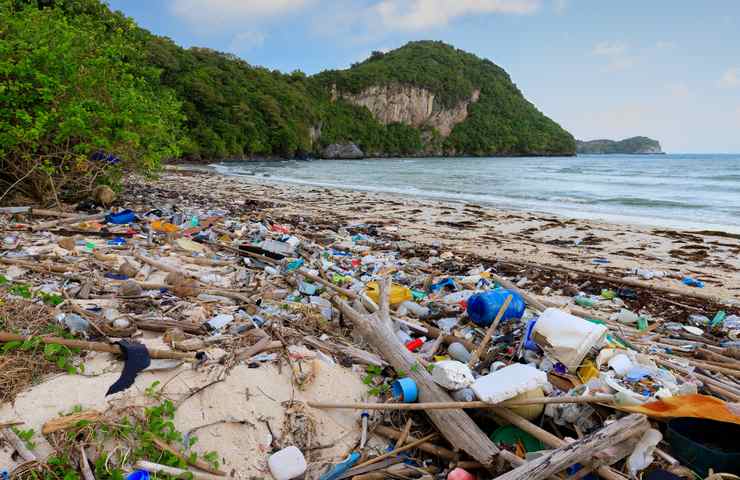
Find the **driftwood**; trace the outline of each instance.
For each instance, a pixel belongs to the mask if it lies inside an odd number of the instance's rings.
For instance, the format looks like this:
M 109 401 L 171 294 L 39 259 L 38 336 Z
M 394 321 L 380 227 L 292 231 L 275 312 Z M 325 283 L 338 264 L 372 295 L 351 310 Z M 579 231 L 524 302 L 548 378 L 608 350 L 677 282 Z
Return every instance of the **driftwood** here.
M 12 446 L 15 450 L 25 462 L 33 462 L 37 461 L 37 457 L 26 445 L 21 438 L 20 439 L 13 430 L 9 428 L 6 428 L 1 431 L 5 438 Z
M 533 405 L 558 404 L 610 403 L 614 401 L 614 397 L 610 395 L 599 395 L 595 396 L 577 396 L 545 397 L 506 401 L 496 404 L 479 401 L 455 402 L 401 403 L 371 403 L 351 402 L 343 403 L 321 402 L 307 402 L 308 405 L 314 408 L 327 409 L 386 410 L 436 410 L 461 409 L 488 409 L 504 407 L 513 407 Z
M 88 410 L 68 415 L 54 418 L 44 423 L 41 434 L 46 435 L 62 430 L 66 430 L 75 427 L 80 421 L 95 422 L 101 418 L 102 414 L 95 410 Z
M 304 343 L 320 350 L 334 354 L 342 354 L 352 359 L 353 363 L 367 365 L 373 365 L 383 367 L 389 365 L 383 359 L 373 353 L 352 346 L 348 346 L 329 341 L 323 341 L 310 336 L 304 338 Z
M 453 451 L 429 442 L 428 442 L 417 445 L 417 449 L 451 462 L 458 462 L 460 455 Z M 400 432 L 392 428 L 381 425 L 375 427 L 374 432 L 385 437 L 396 440 L 399 445 L 403 432 Z M 481 463 L 468 461 L 466 462 L 462 462 L 461 468 L 481 468 Z M 407 441 L 415 442 L 417 439 L 409 435 Z
M 424 437 L 414 441 L 404 446 L 398 447 L 391 451 L 373 458 L 361 464 L 357 465 L 357 468 L 361 468 L 366 466 L 371 465 L 390 457 L 395 456 L 403 452 L 414 448 L 438 436 L 435 432 Z
M 63 273 L 78 272 L 77 268 L 73 266 L 56 263 L 45 263 L 36 261 L 34 262 L 24 260 L 4 258 L 0 257 L 0 263 L 19 266 L 34 271 L 44 273 Z
M 508 409 L 504 408 L 491 409 L 491 411 L 497 419 L 501 419 L 517 427 L 533 436 L 548 446 L 554 448 L 559 448 L 568 445 L 566 441 L 541 428 Z M 596 471 L 601 477 L 607 480 L 626 480 L 626 477 L 608 466 L 600 466 Z
M 42 336 L 38 337 L 42 343 L 49 344 L 57 344 L 88 351 L 93 351 L 117 354 L 121 353 L 120 348 L 115 345 L 99 342 L 94 342 L 53 337 Z M 150 357 L 156 359 L 178 359 L 188 361 L 195 361 L 195 355 L 182 352 L 175 352 L 167 350 L 148 349 Z M 24 336 L 6 332 L 0 332 L 0 342 L 23 341 L 29 340 L 33 337 Z
M 608 446 L 616 445 L 633 436 L 640 435 L 651 427 L 645 415 L 631 414 L 603 428 L 584 438 L 556 449 L 516 468 L 496 478 L 500 480 L 516 480 L 525 478 L 529 480 L 541 480 L 549 477 L 565 469 L 571 465 L 589 460 L 596 454 Z
M 98 214 L 81 216 L 68 217 L 56 220 L 45 222 L 40 223 L 31 227 L 32 231 L 37 231 L 50 229 L 60 225 L 65 225 L 77 223 L 87 221 L 95 221 L 104 219 L 107 215 L 107 213 L 102 213 Z
M 448 402 L 452 400 L 447 392 L 436 384 L 426 369 L 420 367 L 412 353 L 405 348 L 395 335 L 389 313 L 390 280 L 387 279 L 380 284 L 381 304 L 379 310 L 373 314 L 361 313 L 346 302 L 335 297 L 335 301 L 343 313 L 353 324 L 376 351 L 383 352 L 383 357 L 397 370 L 405 371 L 417 383 L 420 400 L 424 402 Z M 426 411 L 430 419 L 449 442 L 464 451 L 487 468 L 492 468 L 500 451 L 463 410 Z

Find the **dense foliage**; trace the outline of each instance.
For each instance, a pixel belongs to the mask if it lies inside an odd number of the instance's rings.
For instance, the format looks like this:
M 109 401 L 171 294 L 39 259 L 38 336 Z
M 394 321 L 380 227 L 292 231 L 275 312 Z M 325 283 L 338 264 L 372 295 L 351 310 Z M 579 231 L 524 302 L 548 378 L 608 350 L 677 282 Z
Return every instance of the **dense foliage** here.
M 12 184 L 17 192 L 42 199 L 53 197 L 58 192 L 84 193 L 98 183 L 114 182 L 114 175 L 123 167 L 135 167 L 148 171 L 156 169 L 162 159 L 178 156 L 180 105 L 173 94 L 159 86 L 157 70 L 146 63 L 143 55 L 141 31 L 133 22 L 123 16 L 111 14 L 96 1 L 69 1 L 61 8 L 20 1 L 0 0 L 0 179 L 0 192 L 6 192 Z
M 577 141 L 577 153 L 582 154 L 650 154 L 663 153 L 660 144 L 657 140 L 642 136 L 637 136 L 618 141 L 603 139 L 588 141 Z
M 375 52 L 369 59 L 345 71 L 329 71 L 310 77 L 298 71 L 288 74 L 253 66 L 235 56 L 201 48 L 183 49 L 168 39 L 151 34 L 120 13 L 112 12 L 99 0 L 0 0 L 0 196 L 9 189 L 45 199 L 60 191 L 84 194 L 97 183 L 113 183 L 122 166 L 155 172 L 164 158 L 215 159 L 319 154 L 327 144 L 353 142 L 370 155 L 392 156 L 433 154 L 474 155 L 573 154 L 576 145 L 570 135 L 526 101 L 505 72 L 492 63 L 439 42 L 413 42 L 387 54 Z M 370 86 L 392 84 L 416 85 L 436 93 L 435 109 L 447 108 L 469 99 L 475 90 L 480 90 L 480 101 L 469 106 L 469 117 L 444 138 L 430 126 L 415 128 L 401 123 L 382 125 L 367 109 L 332 97 L 332 91 L 359 92 Z
M 536 107 L 526 100 L 505 71 L 490 61 L 439 42 L 419 41 L 387 53 L 374 52 L 369 59 L 347 70 L 322 72 L 315 78 L 328 89 L 334 84 L 340 92 L 358 93 L 371 86 L 394 84 L 408 84 L 427 89 L 436 95 L 434 109 L 450 108 L 470 98 L 476 89 L 480 90 L 480 100 L 469 106 L 469 117 L 455 128 L 443 144 L 443 153 L 469 155 L 526 155 L 575 154 L 575 141 L 571 135 L 536 109 Z

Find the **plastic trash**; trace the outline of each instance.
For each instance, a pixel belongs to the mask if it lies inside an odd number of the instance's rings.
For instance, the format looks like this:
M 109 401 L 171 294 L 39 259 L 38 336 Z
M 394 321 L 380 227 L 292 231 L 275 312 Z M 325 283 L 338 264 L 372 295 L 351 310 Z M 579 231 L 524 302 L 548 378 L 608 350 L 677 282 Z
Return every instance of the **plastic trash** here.
M 639 472 L 651 465 L 654 459 L 653 454 L 658 444 L 663 438 L 661 433 L 657 430 L 651 428 L 644 433 L 636 445 L 633 452 L 627 459 L 627 465 L 631 478 L 637 478 Z
M 361 454 L 358 452 L 352 452 L 347 459 L 342 462 L 338 464 L 333 465 L 328 471 L 319 477 L 319 480 L 335 480 L 340 477 L 357 463 L 361 457 Z
M 532 366 L 520 364 L 513 364 L 496 371 L 488 374 L 477 379 L 471 386 L 477 397 L 481 400 L 490 403 L 499 403 L 513 398 L 522 393 L 542 387 L 548 384 L 546 373 Z
M 465 470 L 461 468 L 457 467 L 449 472 L 448 477 L 447 475 L 447 480 L 476 480 L 476 476 Z
M 271 455 L 268 460 L 268 466 L 275 480 L 290 480 L 304 474 L 307 469 L 307 463 L 303 454 L 296 446 L 290 446 L 279 451 Z
M 458 361 L 466 364 L 470 360 L 471 354 L 464 345 L 458 342 L 453 342 L 448 347 L 448 353 L 451 358 Z
M 171 223 L 160 220 L 152 221 L 150 225 L 153 230 L 158 232 L 171 234 L 176 232 L 180 229 L 177 226 Z
M 89 321 L 77 314 L 73 313 L 62 313 L 56 316 L 57 321 L 67 327 L 72 334 L 82 333 L 86 332 L 90 326 Z
M 126 476 L 126 480 L 148 480 L 150 479 L 150 475 L 148 471 L 142 470 L 137 470 L 133 472 Z
M 475 380 L 469 367 L 465 364 L 455 360 L 445 360 L 434 364 L 431 374 L 434 381 L 439 385 L 449 390 L 459 390 L 470 386 Z
M 259 246 L 261 249 L 271 253 L 283 256 L 290 256 L 295 253 L 296 247 L 295 243 L 291 243 L 285 242 L 268 239 L 261 242 Z
M 710 468 L 717 472 L 740 472 L 740 444 L 737 440 L 740 436 L 740 425 L 730 423 L 694 418 L 676 418 L 668 422 L 668 427 L 666 431 L 666 441 L 671 445 L 671 452 L 677 459 L 697 473 L 703 478 L 707 476 Z
M 205 323 L 205 327 L 210 331 L 217 331 L 221 329 L 230 323 L 234 320 L 234 316 L 226 314 L 219 314 L 214 317 Z
M 534 328 L 532 334 L 534 340 L 549 356 L 565 365 L 570 372 L 575 372 L 590 349 L 603 341 L 607 332 L 607 328 L 554 308 L 548 308 L 541 315 Z
M 621 323 L 626 324 L 634 324 L 638 322 L 639 316 L 635 313 L 629 310 L 625 309 L 621 309 L 615 316 L 615 320 Z
M 688 276 L 687 276 L 682 279 L 682 283 L 688 286 L 699 288 L 704 288 L 704 283 L 701 281 Z
M 412 300 L 413 297 L 410 289 L 407 287 L 393 283 L 391 286 L 390 299 L 390 305 L 398 305 L 404 302 Z M 368 283 L 365 291 L 367 296 L 377 304 L 379 304 L 380 298 L 380 291 L 378 283 L 373 281 Z
M 423 319 L 429 316 L 430 312 L 429 308 L 422 306 L 415 302 L 409 300 L 401 303 L 398 309 L 405 309 L 409 313 L 410 313 L 417 318 Z
M 413 403 L 417 401 L 418 395 L 418 388 L 415 381 L 407 376 L 396 380 L 391 384 L 391 393 L 394 398 L 403 402 L 404 403 Z
M 120 212 L 114 214 L 110 214 L 105 217 L 105 222 L 113 224 L 127 224 L 132 223 L 136 221 L 136 214 L 131 210 L 127 209 Z
M 467 312 L 472 321 L 477 325 L 484 327 L 489 326 L 493 321 L 496 315 L 506 299 L 510 294 L 513 297 L 501 320 L 503 322 L 508 320 L 521 318 L 525 311 L 526 305 L 523 299 L 518 293 L 504 289 L 496 289 L 471 296 L 468 301 L 467 306 Z
M 470 388 L 465 388 L 463 389 L 451 392 L 451 396 L 455 401 L 464 402 L 476 401 L 476 396 L 474 391 Z

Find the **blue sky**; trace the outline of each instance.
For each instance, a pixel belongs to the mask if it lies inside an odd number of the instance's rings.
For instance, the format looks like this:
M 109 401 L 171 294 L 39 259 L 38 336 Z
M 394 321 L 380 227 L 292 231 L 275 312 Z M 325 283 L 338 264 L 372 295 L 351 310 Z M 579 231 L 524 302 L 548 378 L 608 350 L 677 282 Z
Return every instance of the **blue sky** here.
M 426 39 L 440 40 L 489 59 L 505 69 L 530 101 L 580 139 L 619 138 L 641 134 L 659 139 L 667 152 L 740 152 L 740 1 L 651 0 L 647 1 L 565 0 L 110 0 L 111 8 L 122 11 L 153 32 L 169 37 L 185 47 L 202 46 L 234 53 L 251 63 L 285 71 L 300 69 L 310 74 L 329 68 L 344 68 L 367 57 L 371 51 L 393 49 L 411 40 Z

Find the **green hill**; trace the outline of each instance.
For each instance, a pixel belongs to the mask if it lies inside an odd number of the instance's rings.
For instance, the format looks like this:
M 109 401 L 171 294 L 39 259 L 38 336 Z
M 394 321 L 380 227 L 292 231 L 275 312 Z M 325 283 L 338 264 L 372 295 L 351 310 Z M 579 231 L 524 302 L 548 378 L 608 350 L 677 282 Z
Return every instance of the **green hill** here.
M 603 139 L 588 141 L 577 141 L 577 153 L 582 154 L 663 154 L 659 141 L 642 136 L 637 136 L 618 141 Z
M 97 183 L 114 184 L 128 166 L 153 171 L 166 159 L 213 160 L 257 157 L 319 155 L 328 145 L 355 143 L 368 155 L 571 155 L 575 153 L 574 138 L 525 99 L 506 73 L 495 64 L 440 42 L 413 42 L 388 53 L 378 53 L 346 70 L 331 70 L 310 77 L 299 71 L 287 74 L 252 65 L 236 56 L 202 48 L 183 49 L 167 38 L 150 33 L 119 12 L 113 12 L 100 0 L 0 0 L 0 52 L 0 187 L 12 187 L 32 197 L 48 194 L 51 181 L 60 190 L 84 193 Z M 96 164 L 101 151 L 118 161 Z

